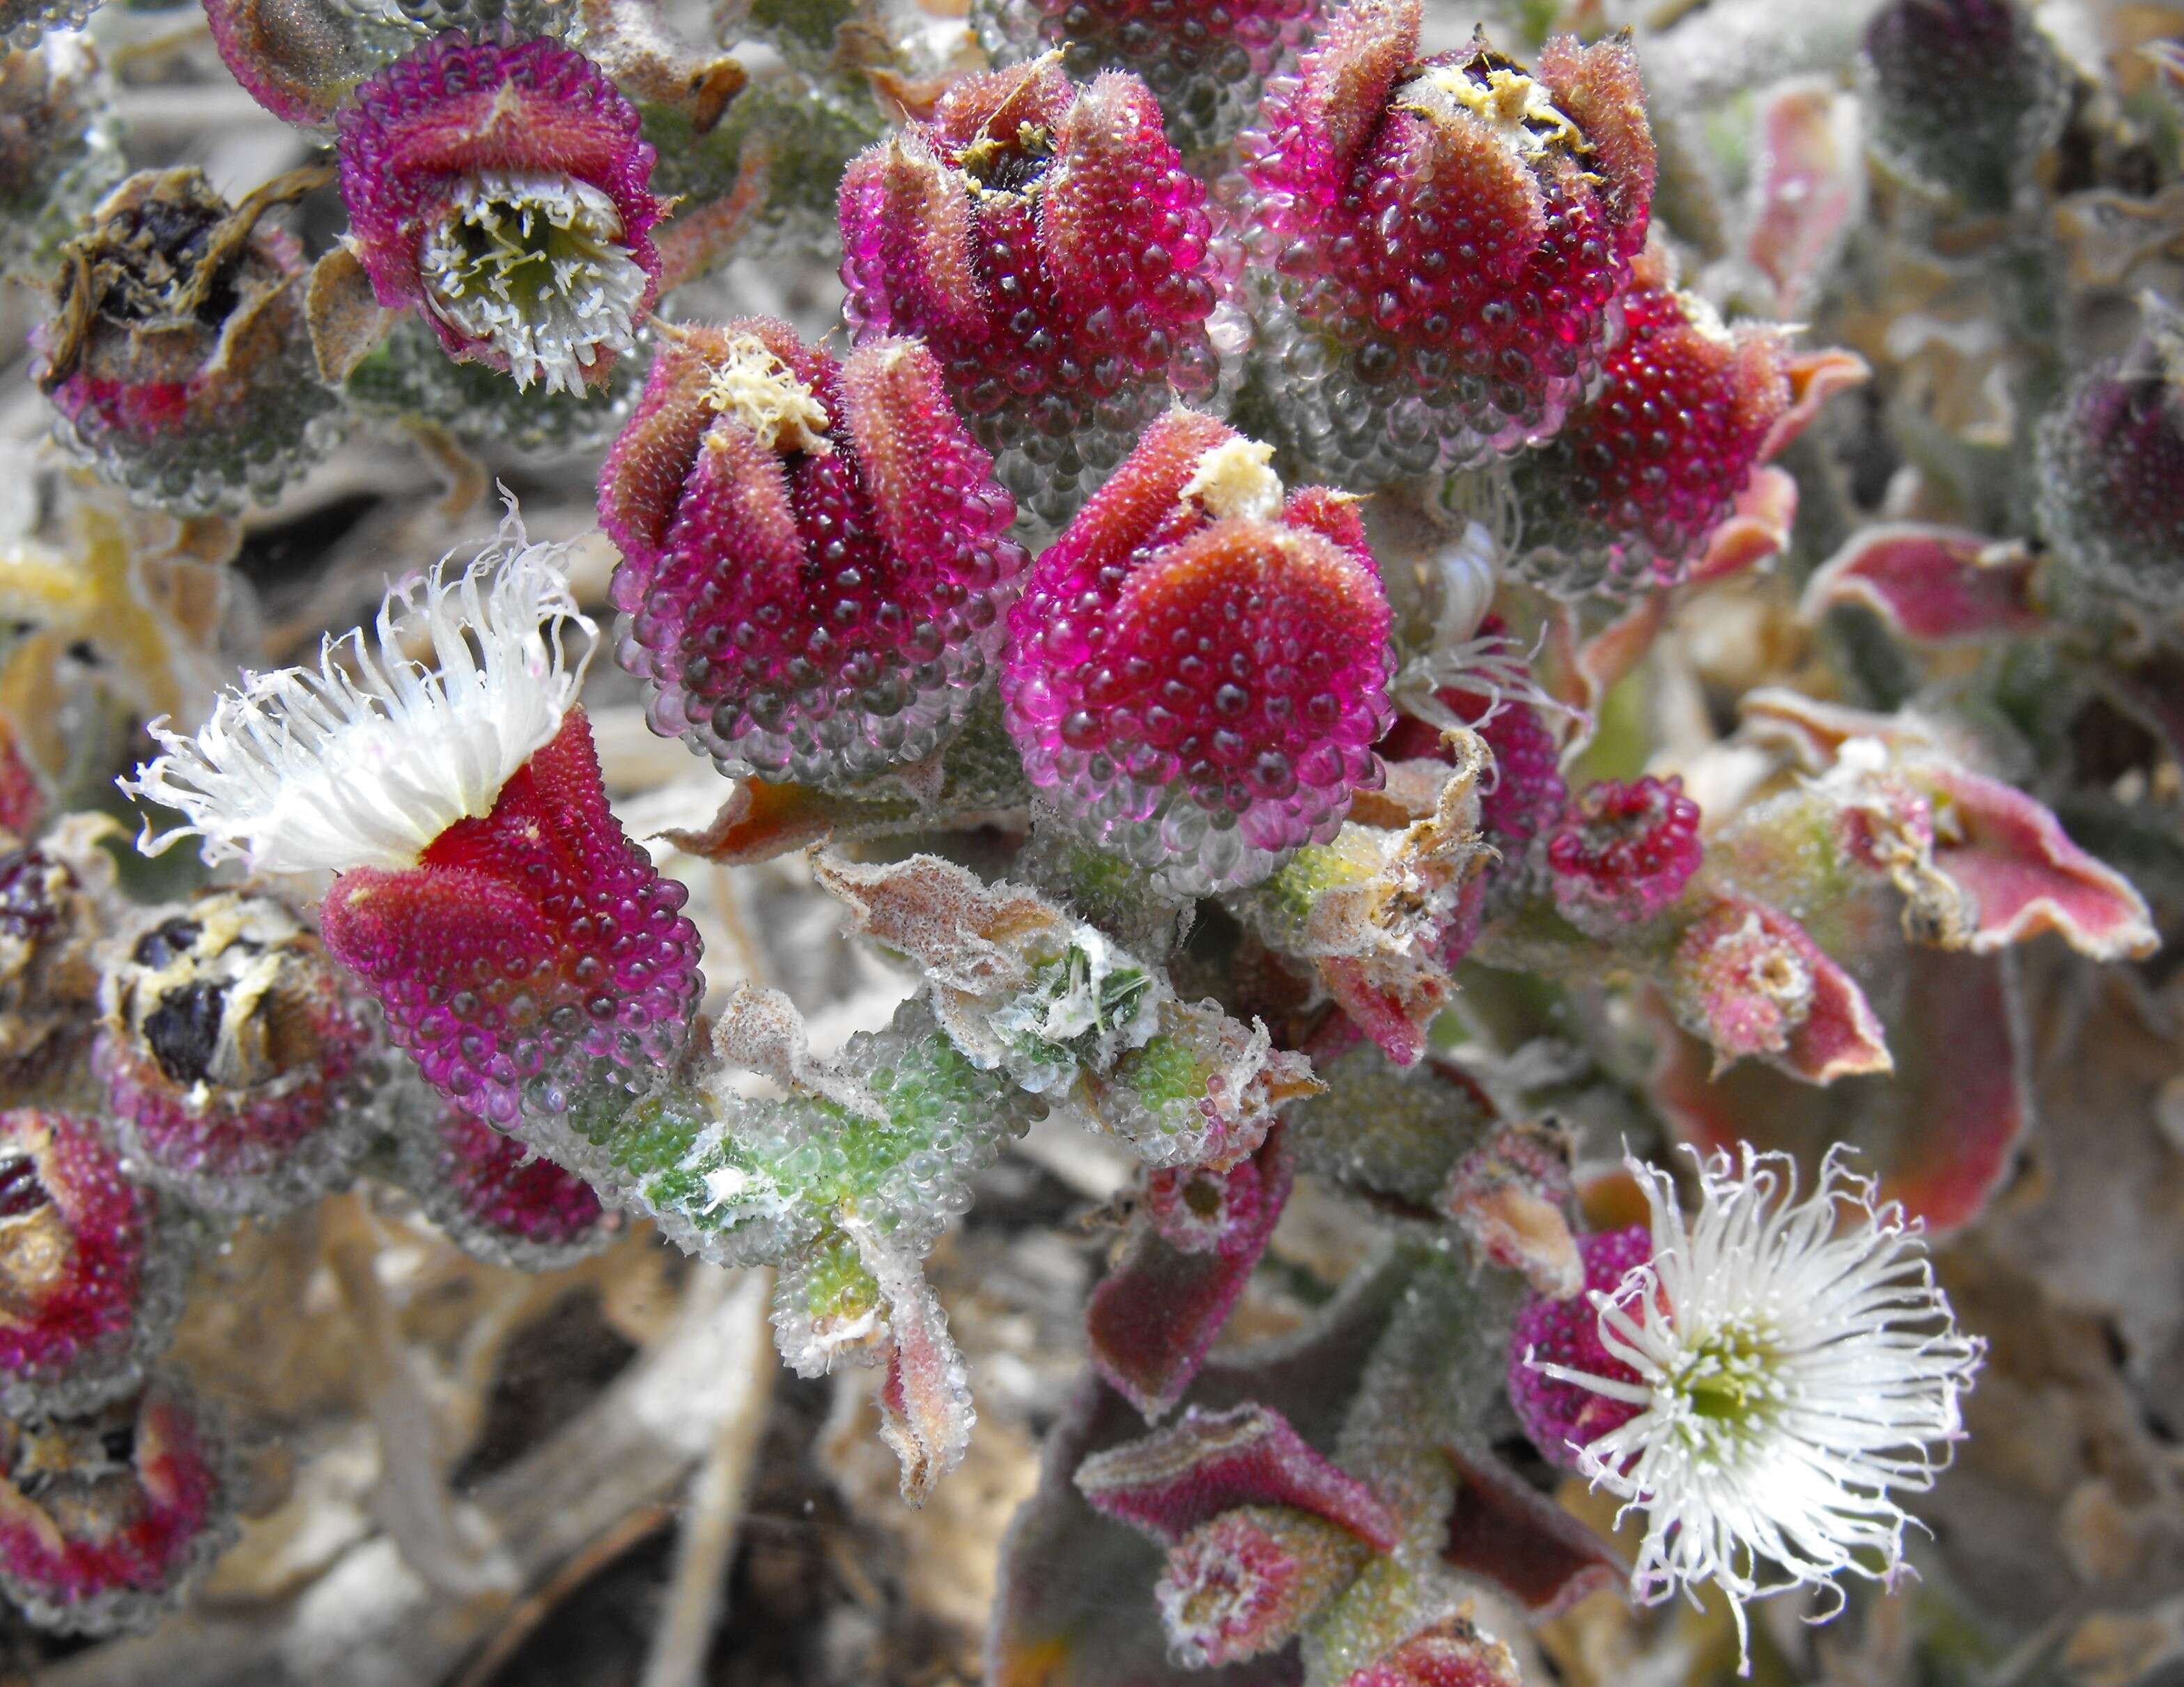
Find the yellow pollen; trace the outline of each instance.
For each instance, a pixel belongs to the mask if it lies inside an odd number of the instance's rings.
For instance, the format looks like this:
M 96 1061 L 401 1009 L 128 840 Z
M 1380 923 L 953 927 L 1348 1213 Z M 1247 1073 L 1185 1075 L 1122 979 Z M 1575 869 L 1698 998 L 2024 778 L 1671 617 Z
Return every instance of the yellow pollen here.
M 1271 519 L 1279 515 L 1284 493 L 1281 481 L 1269 465 L 1273 452 L 1272 445 L 1239 437 L 1214 448 L 1202 455 L 1192 476 L 1182 490 L 1180 502 L 1195 501 L 1214 519 L 1238 518 Z
M 1487 123 L 1500 136 L 1529 154 L 1542 152 L 1556 142 L 1573 148 L 1583 146 L 1583 136 L 1574 123 L 1554 104 L 1545 87 L 1535 79 L 1513 68 L 1489 69 L 1484 83 L 1478 82 L 1463 65 L 1436 67 L 1425 80 L 1431 91 Z
M 730 340 L 726 359 L 715 367 L 704 399 L 715 412 L 732 417 L 768 448 L 783 452 L 829 453 L 833 447 L 825 436 L 830 420 L 823 404 L 760 339 L 745 334 Z

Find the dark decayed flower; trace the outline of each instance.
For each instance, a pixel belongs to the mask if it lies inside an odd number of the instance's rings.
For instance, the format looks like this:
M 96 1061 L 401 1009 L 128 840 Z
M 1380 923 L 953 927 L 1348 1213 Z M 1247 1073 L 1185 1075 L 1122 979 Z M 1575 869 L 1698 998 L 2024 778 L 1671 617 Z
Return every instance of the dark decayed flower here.
M 2149 299 L 2145 331 L 2130 353 L 2090 372 L 2041 424 L 2038 437 L 2038 513 L 2064 580 L 2099 596 L 2113 597 L 2162 615 L 2184 610 L 2184 316 L 2162 301 Z
M 1301 468 L 1362 491 L 1403 476 L 1480 465 L 1552 435 L 1596 376 L 1613 327 L 1612 305 L 1646 239 L 1655 165 L 1634 51 L 1626 39 L 1581 47 L 1570 36 L 1551 39 L 1529 71 L 1477 38 L 1462 51 L 1419 57 L 1420 0 L 1357 0 L 1338 14 L 1296 76 L 1273 85 L 1256 125 L 1239 139 L 1249 184 L 1234 232 L 1251 266 L 1262 403 Z
M 420 309 L 451 355 L 505 371 L 521 386 L 568 393 L 604 381 L 616 356 L 633 348 L 638 324 L 655 299 L 660 262 L 649 234 L 664 209 L 649 187 L 655 150 L 640 138 L 638 114 L 596 64 L 550 39 L 488 42 L 451 31 L 363 83 L 338 119 L 341 189 L 357 251 L 383 307 Z
M 1143 80 L 1160 103 L 1170 138 L 1186 153 L 1199 153 L 1231 140 L 1256 112 L 1268 78 L 1292 68 L 1295 53 L 1323 24 L 1326 7 L 1318 0 L 976 0 L 971 13 L 977 32 L 998 64 L 1058 48 L 1065 71 L 1087 81 L 1103 69 L 1125 70 Z
M 100 930 L 93 900 L 70 866 L 0 830 L 0 1082 L 16 1085 L 59 1064 L 77 1048 L 95 1011 L 99 975 L 92 952 Z
M 1865 30 L 1862 70 L 1873 148 L 1894 170 L 1923 185 L 1954 196 L 1973 210 L 1991 213 L 2008 209 L 2017 188 L 2028 181 L 2038 153 L 2056 137 L 2070 106 L 2070 75 L 2062 58 L 2027 13 L 2011 0 L 1890 0 L 1875 11 Z
M 286 482 L 326 454 L 338 434 L 337 398 L 320 382 L 304 320 L 302 254 L 294 239 L 260 222 L 265 213 L 324 179 L 310 169 L 275 180 L 231 207 L 193 167 L 136 173 L 99 203 L 89 229 L 65 247 L 52 316 L 34 335 L 37 380 L 59 415 L 55 436 L 142 500 L 187 514 L 236 507 L 248 497 L 269 501 Z
M 371 1033 L 320 944 L 282 904 L 270 897 L 217 892 L 182 910 L 157 909 L 120 943 L 103 983 L 105 1017 L 92 1062 L 105 1088 L 109 1118 L 142 1172 L 212 1211 L 274 1212 L 309 1201 L 343 1183 L 369 1137 L 365 1106 L 370 1081 Z
M 600 480 L 600 521 L 625 555 L 611 591 L 625 616 L 616 651 L 622 665 L 650 682 L 653 728 L 710 754 L 723 771 L 839 788 L 933 755 L 986 693 L 1006 632 L 1003 611 L 1027 559 L 1006 536 L 1015 506 L 991 476 L 991 461 L 950 409 L 934 357 L 916 341 L 880 340 L 861 346 L 844 361 L 803 345 L 786 323 L 756 318 L 677 331 L 662 348 L 637 412 L 610 455 Z
M 482 1120 L 526 1131 L 556 1155 L 577 1152 L 565 1118 L 647 1088 L 681 1057 L 701 987 L 696 930 L 678 911 L 687 894 L 625 837 L 608 806 L 587 721 L 573 701 L 585 662 L 569 659 L 560 624 L 593 632 L 571 596 L 560 546 L 528 543 L 513 508 L 499 537 L 465 567 L 440 566 L 391 593 L 374 632 L 327 641 L 320 667 L 258 675 L 226 693 L 194 739 L 158 729 L 164 752 L 124 788 L 181 811 L 186 823 L 142 841 L 153 852 L 196 833 L 209 859 L 239 855 L 258 870 L 338 871 L 320 916 L 327 949 L 367 984 L 386 1011 L 389 1038 L 415 1056 L 427 1081 Z M 437 665 L 426 669 L 403 652 L 405 631 L 422 631 Z
M 1518 459 L 1513 467 L 1524 541 L 1513 564 L 1524 577 L 1562 596 L 1676 585 L 1702 556 L 1709 537 L 1730 515 L 1791 400 L 1787 343 L 1779 326 L 1743 324 L 1729 330 L 1703 299 L 1664 285 L 1635 287 L 1622 297 L 1624 337 L 1604 358 L 1605 384 L 1545 446 Z
M 1204 415 L 1178 409 L 1149 428 L 1136 451 L 1038 563 L 1011 618 L 1011 643 L 1002 681 L 1006 719 L 1033 782 L 1078 834 L 1156 873 L 1177 891 L 1195 893 L 1255 883 L 1299 845 L 1332 838 L 1356 789 L 1379 777 L 1373 745 L 1389 726 L 1389 607 L 1353 502 L 1319 487 L 1285 492 L 1267 462 L 1271 452 Z
M 1687 1222 L 1669 1173 L 1629 1161 L 1651 1206 L 1650 1245 L 1614 1286 L 1586 1293 L 1597 1327 L 1591 1338 L 1557 1339 L 1570 1362 L 1528 1346 L 1514 1360 L 1562 1387 L 1600 1397 L 1597 1416 L 1513 1383 L 1535 1434 L 1591 1436 L 1574 1450 L 1579 1470 L 1645 1518 L 1632 1590 L 1648 1604 L 1713 1580 L 1730 1595 L 1742 1642 L 1745 1601 L 1803 1587 L 1825 1588 L 1840 1603 L 1841 1575 L 1892 1580 L 1903 1572 L 1903 1533 L 1911 1522 L 1896 1495 L 1926 1491 L 1962 1428 L 1960 1402 L 1981 1361 L 1984 1344 L 1958 1332 L 1948 1300 L 1934 1283 L 1919 1228 L 1896 1205 L 1875 1205 L 1873 1183 L 1848 1173 L 1831 1149 L 1810 1194 L 1800 1200 L 1791 1161 L 1746 1148 L 1740 1161 L 1722 1153 L 1697 1161 L 1700 1207 Z
M 164 1346 L 181 1306 L 184 1240 L 150 1192 L 129 1181 L 92 1121 L 68 1114 L 23 1108 L 0 1114 L 0 1413 L 79 1411 L 136 1386 L 145 1361 Z
M 84 1414 L 0 1420 L 0 1590 L 45 1628 L 90 1634 L 148 1629 L 233 1538 L 220 1444 L 204 1411 L 175 1384 L 156 1381 L 138 1395 Z
M 1203 325 L 1213 305 L 1204 187 L 1181 164 L 1150 92 L 1134 76 L 1109 71 L 1079 90 L 1050 55 L 1027 66 L 969 76 L 951 87 L 932 118 L 860 154 L 843 177 L 840 198 L 848 319 L 860 337 L 916 335 L 933 348 L 949 391 L 985 445 L 1000 456 L 1002 481 L 1039 517 L 1058 527 L 1134 443 L 1143 423 L 1180 392 L 1208 390 L 1212 358 Z

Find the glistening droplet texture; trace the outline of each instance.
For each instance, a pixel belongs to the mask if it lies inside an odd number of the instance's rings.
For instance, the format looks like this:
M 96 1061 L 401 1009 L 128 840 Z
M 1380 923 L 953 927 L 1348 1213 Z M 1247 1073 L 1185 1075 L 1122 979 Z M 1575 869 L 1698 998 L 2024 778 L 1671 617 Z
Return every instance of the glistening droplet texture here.
M 914 342 L 888 339 L 858 348 L 844 364 L 799 342 L 784 323 L 751 319 L 689 334 L 662 354 L 644 396 L 601 476 L 600 518 L 626 555 L 611 591 L 624 615 L 616 650 L 621 665 L 651 684 L 650 725 L 710 754 L 723 771 L 842 789 L 932 755 L 956 732 L 989 686 L 1005 636 L 1004 607 L 1028 559 L 1007 535 L 1015 506 L 950 405 L 933 356 Z M 801 418 L 791 430 L 772 412 L 784 403 Z
M 1128 450 L 1143 424 L 1172 399 L 1210 391 L 1216 371 L 1204 324 L 1214 304 L 1205 190 L 1165 137 L 1158 104 L 1135 76 L 1107 71 L 1081 91 L 1051 61 L 964 78 L 942 100 L 933 118 L 861 153 L 844 176 L 840 198 L 847 319 L 858 338 L 915 334 L 933 350 L 949 393 L 998 462 L 1000 479 L 1042 522 L 1057 529 Z
M 1634 782 L 1603 781 L 1588 788 L 1574 799 L 1546 845 L 1557 908 L 1574 923 L 1605 937 L 1651 918 L 1674 902 L 1702 863 L 1699 805 L 1684 794 L 1680 777 L 1663 781 L 1648 776 Z
M 2070 109 L 2070 76 L 2062 59 L 2025 12 L 2010 0 L 1892 0 L 1875 12 L 1864 36 L 1862 82 L 1875 151 L 1898 172 L 1930 188 L 1954 196 L 1975 210 L 1991 213 L 2007 209 L 2041 151 L 2054 139 Z
M 1652 1258 L 1652 1232 L 1643 1224 L 1623 1229 L 1583 1237 L 1578 1244 L 1585 1270 L 1584 1288 L 1574 1297 L 1557 1300 L 1535 1293 L 1528 1296 L 1512 1328 L 1508 1381 L 1510 1398 L 1525 1434 L 1550 1461 L 1564 1468 L 1576 1468 L 1575 1450 L 1634 1417 L 1640 1408 L 1580 1386 L 1546 1377 L 1527 1362 L 1528 1356 L 1613 1381 L 1635 1384 L 1637 1372 L 1607 1351 L 1599 1335 L 1599 1314 L 1587 1297 L 1590 1293 L 1613 1294 L 1630 1268 Z
M 527 1271 L 558 1270 L 600 1250 L 622 1232 L 621 1215 L 605 1208 L 593 1185 L 549 1160 L 535 1155 L 520 1141 L 482 1122 L 458 1106 L 426 1105 L 422 1116 L 406 1121 L 398 1132 L 396 1176 L 418 1198 L 426 1217 L 459 1246 L 475 1257 Z
M 1772 326 L 1724 330 L 1708 305 L 1673 288 L 1633 289 L 1622 300 L 1625 334 L 1605 359 L 1605 385 L 1546 444 L 1517 460 L 1512 476 L 1523 515 L 1524 548 L 1513 564 L 1524 577 L 1559 595 L 1622 593 L 1677 584 L 1703 555 L 1707 540 L 1730 515 L 1791 398 L 1786 342 Z
M 1334 836 L 1356 788 L 1379 776 L 1372 746 L 1391 719 L 1387 697 L 1389 609 L 1355 509 L 1320 488 L 1293 493 L 1278 514 L 1213 518 L 1187 489 L 1206 455 L 1239 437 L 1211 418 L 1178 410 L 1153 426 L 1128 462 L 1038 563 L 1011 618 L 1011 646 L 1002 685 L 1006 721 L 1032 780 L 1081 837 L 1156 873 L 1173 888 L 1200 892 L 1251 883 L 1270 873 L 1285 851 Z
M 1244 299 L 1257 330 L 1256 402 L 1300 470 L 1362 491 L 1395 478 L 1482 465 L 1551 435 L 1593 381 L 1616 325 L 1613 305 L 1646 235 L 1653 160 L 1629 43 L 1550 42 L 1535 75 L 1476 40 L 1468 50 L 1420 60 L 1416 0 L 1368 0 L 1344 10 L 1295 76 L 1272 85 L 1258 123 L 1238 139 L 1245 181 L 1230 227 L 1250 279 Z
M 1293 68 L 1295 54 L 1321 25 L 1323 8 L 1318 0 L 975 0 L 972 24 L 994 64 L 1009 64 L 1059 48 L 1066 72 L 1085 81 L 1106 68 L 1125 70 L 1143 80 L 1159 103 L 1170 140 L 1187 155 L 1202 153 L 1231 140 L 1256 111 L 1268 78 Z

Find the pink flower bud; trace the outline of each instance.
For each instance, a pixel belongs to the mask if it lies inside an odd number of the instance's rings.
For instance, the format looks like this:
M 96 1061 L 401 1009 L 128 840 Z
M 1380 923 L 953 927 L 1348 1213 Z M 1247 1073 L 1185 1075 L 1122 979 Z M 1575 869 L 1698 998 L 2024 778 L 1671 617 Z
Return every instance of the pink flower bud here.
M 535 1272 L 560 1269 L 606 1246 L 625 1228 L 621 1214 L 604 1208 L 593 1186 L 544 1158 L 535 1157 L 522 1143 L 485 1124 L 457 1105 L 442 1104 L 421 1119 L 405 1122 L 398 1134 L 395 1176 L 419 1200 L 426 1217 L 463 1250 L 476 1258 Z
M 1681 779 L 1673 776 L 1665 782 L 1649 777 L 1630 782 L 1603 780 L 1574 798 L 1546 848 L 1557 908 L 1580 929 L 1609 937 L 1653 916 L 1674 902 L 1701 865 L 1704 849 L 1698 835 L 1699 805 L 1682 794 Z
M 1011 646 L 1002 678 L 1005 717 L 1032 780 L 1081 837 L 1156 872 L 1176 891 L 1232 888 L 1265 878 L 1288 850 L 1334 836 L 1355 790 L 1379 778 L 1372 745 L 1387 728 L 1390 610 L 1357 513 L 1341 496 L 1312 487 L 1288 495 L 1266 464 L 1268 452 L 1207 416 L 1178 410 L 1150 427 L 1130 459 L 1039 561 L 1011 619 Z
M 1209 391 L 1212 361 L 1203 325 L 1213 306 L 1204 189 L 1167 140 L 1152 94 L 1134 76 L 1108 71 L 1079 90 L 1050 55 L 1025 67 L 970 75 L 949 90 L 933 116 L 860 155 L 844 176 L 840 197 L 848 317 L 861 341 L 890 334 L 922 337 L 938 358 L 945 386 L 989 449 L 1003 454 L 1002 479 L 1042 520 L 1059 527 L 1176 391 Z
M 1362 491 L 1399 476 L 1481 465 L 1551 436 L 1596 374 L 1614 322 L 1611 308 L 1645 239 L 1655 167 L 1635 53 L 1626 39 L 1581 47 L 1570 36 L 1551 40 L 1529 72 L 1478 37 L 1461 51 L 1419 58 L 1420 0 L 1362 0 L 1340 10 L 1296 77 L 1272 86 L 1256 127 L 1239 139 L 1249 187 L 1236 233 L 1259 282 L 1249 302 L 1258 326 L 1262 375 L 1289 449 L 1313 472 Z
M 934 357 L 916 341 L 882 340 L 860 347 L 844 362 L 802 345 L 785 323 L 755 318 L 679 332 L 661 349 L 638 409 L 608 458 L 599 487 L 600 521 L 625 554 L 612 593 L 627 616 L 616 653 L 623 665 L 651 683 L 653 728 L 710 754 L 722 770 L 840 788 L 931 755 L 956 731 L 984 691 L 1006 633 L 1001 611 L 1027 558 L 1006 537 L 1015 506 L 991 478 L 991 461 L 950 409 Z
M 1529 1294 L 1512 1330 L 1508 1378 L 1510 1399 L 1526 1434 L 1550 1461 L 1566 1468 L 1576 1468 L 1576 1450 L 1635 1416 L 1637 1406 L 1543 1374 L 1533 1365 L 1534 1359 L 1620 1383 L 1637 1384 L 1637 1372 L 1609 1352 L 1601 1339 L 1599 1314 L 1586 1296 L 1591 1292 L 1613 1294 L 1631 1268 L 1652 1258 L 1651 1230 L 1641 1225 L 1580 1239 L 1578 1245 L 1584 1266 L 1583 1291 L 1563 1300 Z

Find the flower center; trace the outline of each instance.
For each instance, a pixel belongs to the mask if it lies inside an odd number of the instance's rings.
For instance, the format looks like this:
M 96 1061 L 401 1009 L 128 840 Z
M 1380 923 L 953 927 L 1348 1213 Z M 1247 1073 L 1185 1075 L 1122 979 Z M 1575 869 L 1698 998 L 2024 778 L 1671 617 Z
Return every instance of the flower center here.
M 549 392 L 581 392 L 601 351 L 626 352 L 634 345 L 634 321 L 649 283 L 645 271 L 622 242 L 623 221 L 611 198 L 593 187 L 554 175 L 485 172 L 464 182 L 454 206 L 427 236 L 420 260 L 432 309 L 463 335 L 491 343 L 509 359 L 509 372 L 521 388 L 543 380 Z
M 1463 64 L 1435 66 L 1404 91 L 1407 101 L 1465 111 L 1487 124 L 1501 139 L 1527 156 L 1544 153 L 1557 144 L 1568 148 L 1583 148 L 1585 139 L 1570 119 L 1554 104 L 1546 87 L 1511 63 L 1490 53 L 1477 53 Z
M 1754 1318 L 1739 1318 L 1709 1331 L 1668 1380 L 1667 1389 L 1685 1407 L 1685 1434 L 1696 1450 L 1719 1453 L 1750 1444 L 1769 1431 L 1786 1399 L 1778 1343 L 1771 1328 Z
M 715 368 L 704 398 L 713 411 L 731 417 L 754 435 L 765 448 L 780 452 L 830 453 L 833 446 L 825 435 L 831 421 L 824 404 L 769 348 L 754 336 L 740 335 L 729 341 L 726 358 Z

